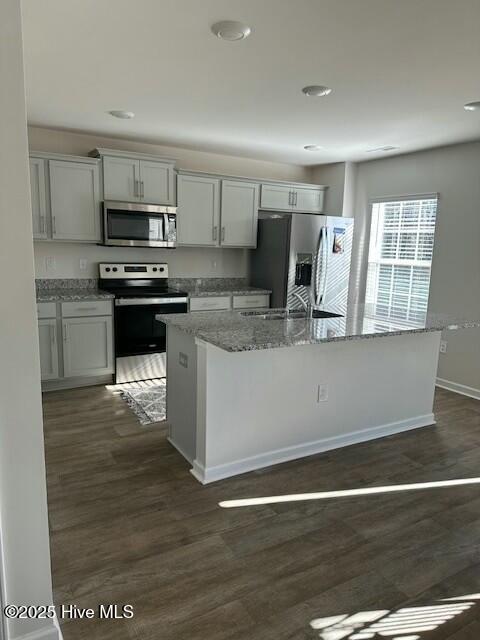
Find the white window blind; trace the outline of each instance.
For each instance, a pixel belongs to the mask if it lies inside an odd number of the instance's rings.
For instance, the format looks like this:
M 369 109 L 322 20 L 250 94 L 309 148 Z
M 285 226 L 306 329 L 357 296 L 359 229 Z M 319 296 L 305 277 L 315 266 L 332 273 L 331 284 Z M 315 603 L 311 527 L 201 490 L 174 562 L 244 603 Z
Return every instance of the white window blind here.
M 372 217 L 368 265 L 366 302 L 375 306 L 375 315 L 398 320 L 421 323 L 427 311 L 437 208 L 437 197 L 425 197 L 382 202 L 377 202 L 372 205 Z

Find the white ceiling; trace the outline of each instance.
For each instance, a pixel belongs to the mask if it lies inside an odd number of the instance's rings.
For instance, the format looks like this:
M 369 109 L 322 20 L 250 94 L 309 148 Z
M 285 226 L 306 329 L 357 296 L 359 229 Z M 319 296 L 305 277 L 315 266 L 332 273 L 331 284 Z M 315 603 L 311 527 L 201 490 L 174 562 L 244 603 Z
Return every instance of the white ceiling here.
M 464 102 L 480 100 L 480 0 L 22 0 L 29 123 L 37 125 L 76 130 L 307 165 L 333 161 L 371 159 L 383 153 L 366 153 L 367 149 L 388 145 L 399 146 L 399 153 L 454 142 L 480 138 L 480 112 L 468 113 L 462 109 Z M 223 19 L 243 20 L 252 27 L 253 33 L 246 41 L 230 43 L 216 39 L 210 32 L 210 24 Z M 309 99 L 301 93 L 302 86 L 319 83 L 334 88 L 327 98 Z M 136 119 L 120 121 L 105 113 L 113 109 L 125 109 L 135 111 Z M 305 144 L 321 144 L 325 149 L 319 152 L 303 151 Z

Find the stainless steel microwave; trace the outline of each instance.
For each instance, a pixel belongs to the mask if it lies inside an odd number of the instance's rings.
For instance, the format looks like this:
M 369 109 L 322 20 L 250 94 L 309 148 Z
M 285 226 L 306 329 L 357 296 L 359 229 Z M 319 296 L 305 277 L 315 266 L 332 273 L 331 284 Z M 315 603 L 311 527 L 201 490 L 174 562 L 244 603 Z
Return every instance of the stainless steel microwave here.
M 104 234 L 104 244 L 117 246 L 155 247 L 172 248 L 176 247 L 177 232 L 176 225 L 177 218 L 176 213 L 176 207 L 138 203 L 125 203 L 113 201 L 105 201 L 103 208 Z

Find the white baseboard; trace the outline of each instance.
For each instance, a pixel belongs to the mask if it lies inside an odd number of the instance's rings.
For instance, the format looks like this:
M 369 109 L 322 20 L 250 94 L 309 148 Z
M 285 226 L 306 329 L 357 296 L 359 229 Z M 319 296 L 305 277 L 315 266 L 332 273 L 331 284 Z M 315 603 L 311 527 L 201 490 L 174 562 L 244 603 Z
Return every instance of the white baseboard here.
M 440 387 L 447 390 L 463 395 L 479 400 L 480 400 L 480 390 L 478 389 L 437 377 L 436 380 L 436 386 Z
M 33 631 L 23 635 L 19 636 L 15 636 L 12 640 L 64 640 L 57 620 L 50 620 L 51 624 L 41 629 Z
M 205 467 L 195 459 L 193 463 L 192 474 L 200 483 L 204 484 L 284 462 L 367 441 L 422 427 L 435 425 L 435 417 L 432 413 L 422 416 L 418 416 L 408 419 L 342 435 L 336 436 L 276 450 L 270 452 L 241 459 L 233 462 L 212 467 Z

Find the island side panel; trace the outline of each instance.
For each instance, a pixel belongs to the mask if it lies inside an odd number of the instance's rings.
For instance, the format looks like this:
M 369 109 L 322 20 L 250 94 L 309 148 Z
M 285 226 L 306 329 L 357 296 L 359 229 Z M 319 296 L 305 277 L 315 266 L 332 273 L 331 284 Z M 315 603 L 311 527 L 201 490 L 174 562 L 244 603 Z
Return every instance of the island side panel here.
M 196 412 L 197 390 L 197 352 L 194 337 L 171 326 L 167 326 L 167 421 L 169 425 L 169 440 L 173 445 L 191 464 L 196 456 Z
M 433 402 L 441 332 L 412 334 L 236 353 L 229 353 L 209 345 L 203 345 L 205 362 L 201 369 L 203 374 L 201 415 L 196 418 L 202 425 L 203 452 L 194 462 L 194 474 L 201 482 L 205 483 L 284 461 L 434 423 Z M 318 385 L 328 385 L 328 401 L 318 401 Z

